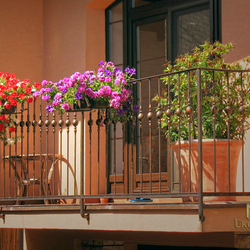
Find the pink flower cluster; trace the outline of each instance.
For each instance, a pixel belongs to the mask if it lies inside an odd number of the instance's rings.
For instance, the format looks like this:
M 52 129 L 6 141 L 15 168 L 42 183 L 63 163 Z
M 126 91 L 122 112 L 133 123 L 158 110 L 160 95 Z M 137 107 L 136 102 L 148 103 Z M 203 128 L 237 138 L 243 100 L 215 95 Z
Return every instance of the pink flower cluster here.
M 111 109 L 112 108 L 121 110 L 124 106 L 127 113 L 127 105 L 131 102 L 132 94 L 130 81 L 135 73 L 134 69 L 127 68 L 123 71 L 118 68 L 111 62 L 107 62 L 101 61 L 98 69 L 96 73 L 93 71 L 87 71 L 84 73 L 76 72 L 68 78 L 64 78 L 56 83 L 44 80 L 42 83 L 42 88 L 34 93 L 34 97 L 41 96 L 42 100 L 48 101 L 49 103 L 46 108 L 47 112 L 52 112 L 58 110 L 62 113 L 69 110 L 71 105 L 76 103 L 80 100 L 86 98 L 101 101 L 109 101 Z

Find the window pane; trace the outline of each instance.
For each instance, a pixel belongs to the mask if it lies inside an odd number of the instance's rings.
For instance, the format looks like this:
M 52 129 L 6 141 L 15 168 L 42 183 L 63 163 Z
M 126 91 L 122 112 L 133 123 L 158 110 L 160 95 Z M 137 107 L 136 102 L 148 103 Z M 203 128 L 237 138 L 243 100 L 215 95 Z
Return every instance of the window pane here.
M 155 58 L 163 57 L 167 56 L 165 55 L 166 47 L 166 20 L 162 20 L 158 21 L 138 26 L 138 37 L 139 35 L 138 42 L 138 61 L 142 61 Z
M 123 7 L 122 2 L 120 3 L 114 7 L 113 7 L 111 11 L 110 9 L 110 22 L 122 21 L 123 19 Z
M 177 52 L 178 54 L 182 54 L 192 50 L 195 46 L 202 44 L 207 40 L 210 38 L 210 16 L 209 9 L 205 10 L 204 10 L 191 13 L 182 15 L 179 16 L 179 29 L 178 38 L 179 44 Z
M 159 58 L 154 60 L 145 61 L 145 62 L 138 63 L 137 68 L 137 72 L 139 75 L 139 77 L 143 77 L 150 76 L 163 73 L 164 68 L 164 64 L 166 61 L 164 56 L 163 58 Z
M 123 63 L 123 27 L 122 22 L 118 22 L 110 25 L 111 39 L 110 43 L 110 48 L 111 48 L 109 57 L 111 61 L 113 61 L 115 65 L 118 65 Z

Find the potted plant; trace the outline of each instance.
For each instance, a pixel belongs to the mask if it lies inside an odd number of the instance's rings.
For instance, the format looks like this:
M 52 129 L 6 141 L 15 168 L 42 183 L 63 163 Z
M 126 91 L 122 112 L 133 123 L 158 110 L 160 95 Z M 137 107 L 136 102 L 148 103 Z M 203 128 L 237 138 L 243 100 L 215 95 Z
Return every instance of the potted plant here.
M 0 138 L 5 144 L 14 144 L 15 142 L 20 140 L 20 137 L 15 138 L 9 137 L 9 133 L 14 132 L 17 125 L 19 121 L 13 113 L 15 112 L 17 104 L 26 102 L 31 103 L 33 100 L 32 91 L 32 87 L 29 79 L 25 79 L 22 81 L 16 78 L 14 74 L 4 73 L 0 72 Z M 38 90 L 40 86 L 40 83 L 35 83 L 34 87 Z
M 100 61 L 98 70 L 96 72 L 92 71 L 87 71 L 82 74 L 77 72 L 68 78 L 65 78 L 55 83 L 46 80 L 42 81 L 42 88 L 34 93 L 33 96 L 36 97 L 41 96 L 42 100 L 47 101 L 49 103 L 46 108 L 49 113 L 57 110 L 61 113 L 72 110 L 79 111 L 88 110 L 97 108 L 104 109 L 109 107 L 113 115 L 111 119 L 123 122 L 129 119 L 132 111 L 133 112 L 139 111 L 136 105 L 131 108 L 132 98 L 132 76 L 136 74 L 134 69 L 127 68 L 123 71 L 118 68 L 111 62 Z
M 163 97 L 155 96 L 154 100 L 159 101 L 166 111 L 163 116 L 161 126 L 166 128 L 166 135 L 171 141 L 171 147 L 174 151 L 176 160 L 181 167 L 181 178 L 182 192 L 198 192 L 198 144 L 197 140 L 198 116 L 197 77 L 197 68 L 200 68 L 200 72 L 202 101 L 202 129 L 203 191 L 208 192 L 236 192 L 236 177 L 238 160 L 245 131 L 250 129 L 248 119 L 250 115 L 250 101 L 249 72 L 244 72 L 240 73 L 239 71 L 248 68 L 237 63 L 231 64 L 225 63 L 223 56 L 233 49 L 233 45 L 229 43 L 225 45 L 219 42 L 212 43 L 206 42 L 204 44 L 195 48 L 192 53 L 188 53 L 177 58 L 174 65 L 167 63 L 165 71 L 167 74 L 163 79 L 169 88 L 165 89 Z M 211 200 L 228 200 L 228 198 L 217 197 Z M 230 164 L 228 161 L 228 148 L 230 151 Z M 228 170 L 230 166 L 230 185 L 228 178 L 229 175 Z M 245 63 L 250 62 L 249 58 L 245 58 Z

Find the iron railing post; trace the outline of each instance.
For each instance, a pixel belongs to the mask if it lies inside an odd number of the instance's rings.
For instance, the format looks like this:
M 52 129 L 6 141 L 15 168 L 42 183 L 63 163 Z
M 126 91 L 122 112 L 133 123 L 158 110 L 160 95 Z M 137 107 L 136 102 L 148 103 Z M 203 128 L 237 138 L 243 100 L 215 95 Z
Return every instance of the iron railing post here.
M 81 129 L 80 152 L 80 198 L 81 196 L 80 201 L 80 212 L 82 217 L 86 219 L 89 223 L 89 215 L 90 214 L 86 213 L 84 206 L 85 208 L 84 199 L 84 170 L 85 166 L 84 161 L 84 152 L 85 154 L 84 145 L 84 113 L 82 110 L 81 115 Z
M 202 101 L 201 82 L 201 70 L 199 67 L 197 70 L 197 89 L 198 109 L 198 181 L 199 187 L 198 191 L 199 201 L 199 220 L 202 222 L 204 222 L 205 218 L 203 214 L 203 180 L 202 157 Z

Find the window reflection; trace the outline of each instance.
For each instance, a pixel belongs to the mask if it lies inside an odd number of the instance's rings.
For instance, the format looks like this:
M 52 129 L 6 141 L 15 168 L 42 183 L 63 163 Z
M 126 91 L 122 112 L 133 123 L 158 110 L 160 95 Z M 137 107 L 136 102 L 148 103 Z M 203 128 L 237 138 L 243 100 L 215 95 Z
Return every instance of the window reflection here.
M 178 37 L 179 43 L 178 54 L 182 54 L 192 50 L 194 47 L 204 43 L 210 36 L 210 13 L 209 9 L 205 9 L 207 10 L 198 11 L 187 14 L 181 15 L 179 17 L 179 27 Z

